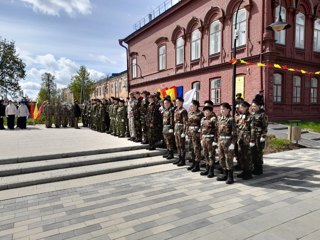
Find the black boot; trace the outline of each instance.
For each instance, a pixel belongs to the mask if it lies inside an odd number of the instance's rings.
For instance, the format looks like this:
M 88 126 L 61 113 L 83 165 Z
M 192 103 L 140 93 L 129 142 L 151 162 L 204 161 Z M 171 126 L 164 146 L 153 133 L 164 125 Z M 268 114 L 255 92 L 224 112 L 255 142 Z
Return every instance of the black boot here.
M 237 174 L 237 178 L 243 178 L 244 174 L 245 176 L 245 171 L 240 172 L 242 173 Z
M 169 160 L 174 158 L 173 150 L 169 150 L 168 156 L 166 158 Z
M 209 173 L 207 177 L 209 178 L 213 178 L 214 176 L 214 166 L 215 165 L 209 167 Z
M 245 171 L 243 176 L 242 177 L 243 180 L 247 180 L 252 179 L 252 172 L 250 171 Z
M 208 165 L 206 165 L 206 170 L 201 172 L 200 175 L 205 176 L 209 174 L 209 170 L 210 166 Z
M 161 157 L 166 158 L 167 158 L 169 154 L 169 150 L 167 150 L 167 152 Z
M 192 170 L 195 166 L 195 161 L 193 161 L 191 165 L 187 168 L 188 171 Z
M 226 181 L 228 177 L 228 170 L 224 170 L 224 171 L 223 175 L 221 175 L 217 177 L 217 181 Z
M 263 166 L 261 165 L 256 165 L 255 164 L 254 169 L 252 173 L 254 175 L 262 175 L 263 173 Z
M 181 157 L 181 161 L 176 165 L 178 166 L 185 166 L 186 165 L 185 160 L 185 155 L 184 153 Z
M 172 163 L 175 164 L 175 165 L 180 163 L 181 161 L 181 155 L 179 155 L 177 160 Z
M 191 171 L 193 172 L 197 172 L 200 171 L 200 162 L 199 161 L 195 161 L 195 165 Z
M 228 177 L 226 183 L 226 184 L 230 184 L 234 183 L 233 172 L 233 170 L 229 170 L 228 173 Z

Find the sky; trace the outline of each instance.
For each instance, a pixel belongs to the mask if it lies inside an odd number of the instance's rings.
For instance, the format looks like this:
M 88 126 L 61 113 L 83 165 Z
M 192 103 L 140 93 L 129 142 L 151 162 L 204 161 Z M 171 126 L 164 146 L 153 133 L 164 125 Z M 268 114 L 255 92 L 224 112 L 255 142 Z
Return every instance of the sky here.
M 89 70 L 91 79 L 96 80 L 102 79 L 108 75 L 126 70 L 126 50 L 120 46 L 118 40 L 126 37 L 135 31 L 133 25 L 166 0 L 0 0 L 0 37 L 9 41 L 14 41 L 18 56 L 26 63 L 27 77 L 20 82 L 25 95 L 35 100 L 41 85 L 41 75 L 46 72 L 52 73 L 55 77 L 58 88 L 68 87 L 71 78 L 79 69 L 82 64 Z

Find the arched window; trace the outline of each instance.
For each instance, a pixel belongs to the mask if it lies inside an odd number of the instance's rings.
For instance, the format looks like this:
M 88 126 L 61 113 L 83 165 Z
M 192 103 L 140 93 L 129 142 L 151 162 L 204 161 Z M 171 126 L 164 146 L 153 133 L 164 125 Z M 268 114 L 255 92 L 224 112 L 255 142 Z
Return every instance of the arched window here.
M 221 40 L 221 25 L 219 21 L 218 20 L 213 22 L 212 22 L 210 26 L 210 55 L 216 54 L 220 52 Z
M 281 74 L 277 73 L 274 74 L 273 87 L 273 102 L 277 103 L 281 103 L 282 101 L 282 78 L 283 78 Z
M 236 14 L 237 13 L 234 13 L 233 18 L 233 39 L 235 38 L 237 39 L 236 44 L 237 47 L 246 45 L 246 20 L 247 22 L 246 15 L 246 9 L 242 9 L 240 10 L 239 10 L 237 18 L 237 31 L 235 32 Z
M 197 29 L 193 31 L 191 35 L 191 61 L 195 60 L 200 59 L 201 43 L 201 33 L 199 29 Z
M 163 45 L 159 47 L 159 71 L 167 69 L 166 68 L 166 47 L 167 46 Z
M 318 99 L 318 79 L 316 78 L 311 78 L 310 91 L 310 102 L 315 104 L 316 103 L 318 102 L 317 97 Z
M 132 59 L 131 65 L 132 71 L 132 79 L 137 78 L 137 58 L 135 57 L 133 58 Z
M 294 76 L 293 79 L 293 103 L 300 103 L 301 101 L 301 77 L 299 76 Z
M 297 48 L 304 49 L 305 37 L 305 15 L 303 13 L 299 12 L 296 16 L 296 30 L 295 43 L 295 47 Z
M 286 32 L 287 31 L 283 30 L 278 32 L 276 30 L 275 33 L 275 39 L 277 44 L 280 44 L 285 45 L 286 41 Z M 281 17 L 284 22 L 286 22 L 286 8 L 282 7 L 281 8 Z M 279 12 L 280 10 L 280 6 L 278 6 L 275 10 L 275 18 L 277 22 L 278 20 Z
M 314 51 L 316 52 L 320 52 L 320 18 L 319 18 L 315 20 L 314 25 Z
M 176 41 L 176 65 L 179 65 L 184 63 L 184 41 L 183 37 L 179 37 Z

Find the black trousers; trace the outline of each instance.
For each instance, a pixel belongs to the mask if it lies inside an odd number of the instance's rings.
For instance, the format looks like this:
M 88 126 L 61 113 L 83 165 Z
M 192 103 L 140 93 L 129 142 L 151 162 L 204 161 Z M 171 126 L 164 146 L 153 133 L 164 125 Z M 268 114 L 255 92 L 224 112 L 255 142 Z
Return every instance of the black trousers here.
M 15 123 L 15 115 L 8 115 L 7 120 L 7 124 L 9 129 L 14 129 Z
M 4 118 L 2 117 L 0 117 L 0 130 L 6 129 L 4 127 Z
M 21 126 L 18 126 L 22 129 L 26 129 L 26 124 L 27 118 L 25 117 L 20 117 L 20 120 L 19 125 Z

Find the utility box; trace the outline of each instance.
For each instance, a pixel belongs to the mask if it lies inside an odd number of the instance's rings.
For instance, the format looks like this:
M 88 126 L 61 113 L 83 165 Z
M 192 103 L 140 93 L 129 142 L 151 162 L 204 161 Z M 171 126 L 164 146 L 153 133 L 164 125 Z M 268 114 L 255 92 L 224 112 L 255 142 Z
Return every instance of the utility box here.
M 300 139 L 301 141 L 301 128 L 298 126 L 289 126 L 288 129 L 288 140 L 290 140 L 290 142 L 294 142 L 294 140 L 297 144 Z

